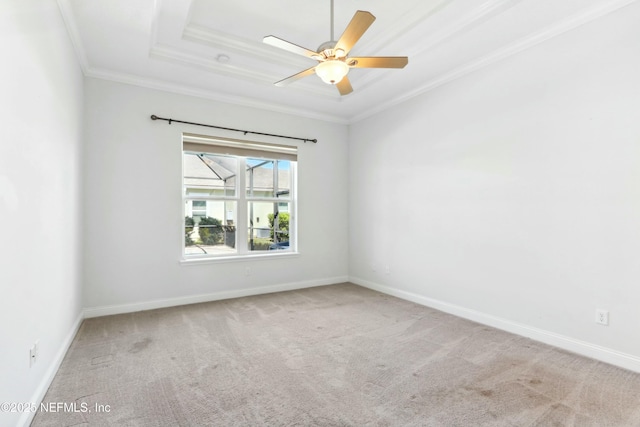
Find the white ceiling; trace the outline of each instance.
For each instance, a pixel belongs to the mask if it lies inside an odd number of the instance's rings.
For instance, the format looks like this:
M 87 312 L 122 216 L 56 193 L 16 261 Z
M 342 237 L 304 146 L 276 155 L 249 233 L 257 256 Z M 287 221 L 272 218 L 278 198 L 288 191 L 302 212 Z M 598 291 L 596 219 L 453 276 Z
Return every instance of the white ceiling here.
M 330 0 L 57 0 L 85 75 L 235 103 L 343 123 L 353 122 L 416 95 L 420 94 L 598 18 L 637 0 L 335 0 L 335 38 L 339 37 L 356 10 L 367 10 L 378 18 L 351 51 L 351 56 L 409 56 L 409 64 L 402 70 L 370 69 L 352 69 L 348 74 L 355 92 L 341 97 L 336 89 L 312 75 L 284 87 L 276 87 L 272 83 L 315 65 L 315 61 L 263 44 L 263 36 L 273 35 L 313 50 L 330 38 Z M 218 61 L 220 55 L 228 56 L 228 63 Z

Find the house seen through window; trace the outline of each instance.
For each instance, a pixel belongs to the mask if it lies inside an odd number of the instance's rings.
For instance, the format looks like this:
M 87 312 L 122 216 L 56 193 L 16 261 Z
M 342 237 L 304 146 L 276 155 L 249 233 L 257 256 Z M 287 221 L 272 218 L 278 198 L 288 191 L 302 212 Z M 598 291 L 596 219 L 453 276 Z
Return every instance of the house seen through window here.
M 183 140 L 184 258 L 216 257 L 228 255 L 276 254 L 295 250 L 295 213 L 295 191 L 297 156 L 295 147 L 250 142 L 185 134 Z

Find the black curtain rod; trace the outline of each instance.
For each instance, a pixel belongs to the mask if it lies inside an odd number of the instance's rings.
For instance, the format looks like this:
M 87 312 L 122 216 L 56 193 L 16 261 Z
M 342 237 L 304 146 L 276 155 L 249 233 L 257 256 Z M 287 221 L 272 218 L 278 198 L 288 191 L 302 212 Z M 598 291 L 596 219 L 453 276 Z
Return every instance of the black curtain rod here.
M 310 142 L 317 143 L 317 139 L 313 139 L 294 137 L 289 136 L 266 133 L 251 131 L 237 129 L 205 124 L 184 121 L 159 117 L 155 115 L 151 115 L 151 120 L 162 120 L 166 121 L 170 124 L 173 122 L 186 124 L 207 127 L 219 129 L 232 131 L 241 132 L 245 134 L 252 134 L 282 138 L 304 141 L 305 143 L 308 141 Z

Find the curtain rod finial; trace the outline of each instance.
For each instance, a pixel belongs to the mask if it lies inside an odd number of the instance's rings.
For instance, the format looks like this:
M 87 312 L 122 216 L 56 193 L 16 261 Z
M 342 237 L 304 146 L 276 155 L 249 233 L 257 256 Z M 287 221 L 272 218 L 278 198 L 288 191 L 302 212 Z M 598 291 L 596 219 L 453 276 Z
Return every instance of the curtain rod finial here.
M 159 118 L 155 115 L 151 115 L 150 117 L 152 120 L 156 120 Z

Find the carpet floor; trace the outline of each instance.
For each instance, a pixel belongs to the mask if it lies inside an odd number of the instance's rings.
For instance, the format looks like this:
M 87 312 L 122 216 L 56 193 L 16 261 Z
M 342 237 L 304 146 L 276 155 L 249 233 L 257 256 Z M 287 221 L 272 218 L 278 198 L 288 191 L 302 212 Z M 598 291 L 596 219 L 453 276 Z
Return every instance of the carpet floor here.
M 342 284 L 287 292 L 88 319 L 84 321 L 43 401 L 55 410 L 37 413 L 31 426 L 487 426 L 640 426 L 640 375 L 527 339 L 351 284 Z

